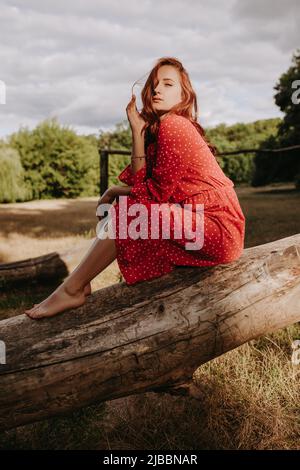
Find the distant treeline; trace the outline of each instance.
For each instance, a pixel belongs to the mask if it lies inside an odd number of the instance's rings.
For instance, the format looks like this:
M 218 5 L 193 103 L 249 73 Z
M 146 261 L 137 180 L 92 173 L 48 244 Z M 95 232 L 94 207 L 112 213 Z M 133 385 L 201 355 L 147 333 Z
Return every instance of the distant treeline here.
M 131 131 L 127 121 L 117 125 L 115 130 L 111 132 L 100 131 L 99 135 L 80 136 L 72 129 L 60 125 L 56 119 L 42 121 L 33 131 L 23 128 L 0 142 L 0 202 L 12 202 L 46 198 L 72 198 L 87 196 L 98 196 L 100 190 L 99 149 L 106 147 L 116 150 L 131 150 Z M 279 78 L 274 87 L 274 101 L 283 114 L 283 118 L 259 120 L 251 123 L 239 123 L 229 126 L 223 123 L 213 128 L 206 129 L 207 138 L 216 146 L 219 153 L 243 149 L 279 149 L 300 144 L 300 53 L 298 48 L 292 57 L 291 66 Z M 252 153 L 237 155 L 217 156 L 219 163 L 225 174 L 237 184 L 245 183 L 255 186 L 276 182 L 294 181 L 298 189 L 300 189 L 300 153 L 298 149 L 276 153 Z M 109 184 L 121 184 L 116 177 L 130 161 L 130 156 L 111 155 L 109 161 Z
M 60 125 L 56 119 L 51 119 L 41 122 L 33 131 L 24 127 L 0 142 L 0 202 L 12 202 L 50 198 L 72 198 L 99 195 L 99 148 L 109 147 L 118 150 L 131 150 L 131 132 L 127 123 L 118 124 L 115 130 L 110 132 L 104 132 L 100 130 L 99 136 L 93 135 L 83 136 L 68 127 Z M 217 147 L 219 152 L 237 150 L 241 148 L 263 148 L 271 145 L 276 146 L 276 138 L 278 127 L 281 122 L 280 118 L 257 121 L 245 124 L 239 123 L 229 126 L 222 124 L 206 130 L 206 134 L 210 141 Z M 243 183 L 254 184 L 258 173 L 263 174 L 259 164 L 259 159 L 252 154 L 218 157 L 219 162 L 224 171 L 236 184 Z M 110 174 L 109 184 L 121 184 L 116 177 L 130 161 L 130 157 L 113 155 L 110 158 L 109 170 Z M 278 155 L 272 157 L 267 166 L 263 168 L 267 180 Z M 291 175 L 287 172 L 283 179 L 291 180 Z

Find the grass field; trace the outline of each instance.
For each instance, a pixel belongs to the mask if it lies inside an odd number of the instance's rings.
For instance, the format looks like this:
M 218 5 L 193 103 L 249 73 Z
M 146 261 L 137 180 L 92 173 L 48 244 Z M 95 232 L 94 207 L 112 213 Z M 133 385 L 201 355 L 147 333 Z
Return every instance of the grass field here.
M 17 428 L 0 434 L 0 448 L 5 449 L 153 449 L 161 450 L 188 449 L 300 449 L 300 395 L 299 391 L 300 367 L 291 364 L 291 342 L 295 339 L 300 339 L 300 324 L 298 323 L 276 333 L 256 339 L 198 368 L 194 376 L 202 391 L 202 400 L 173 396 L 166 394 L 145 393 L 86 407 L 65 417 L 59 417 Z M 47 200 L 13 204 L 0 204 L 0 262 L 10 262 L 72 247 L 84 239 L 94 237 L 97 220 L 95 216 L 97 198 L 84 198 L 73 200 Z M 300 232 L 300 191 L 296 191 L 293 184 L 275 184 L 259 188 L 235 187 L 246 218 L 246 248 L 289 236 Z M 30 287 L 0 293 L 0 319 L 22 314 L 24 309 L 43 299 L 52 292 L 55 286 L 34 285 Z M 120 281 L 120 273 L 116 261 L 92 281 L 92 291 Z

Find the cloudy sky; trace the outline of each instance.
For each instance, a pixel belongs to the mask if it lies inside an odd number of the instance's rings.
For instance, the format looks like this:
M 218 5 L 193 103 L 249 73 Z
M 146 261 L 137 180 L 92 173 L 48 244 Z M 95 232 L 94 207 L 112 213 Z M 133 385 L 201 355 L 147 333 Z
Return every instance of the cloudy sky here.
M 55 117 L 63 124 L 69 125 L 80 133 L 98 133 L 99 129 L 113 129 L 118 122 L 127 122 L 126 107 L 130 99 L 132 84 L 141 77 L 145 78 L 160 56 L 173 56 L 179 59 L 188 71 L 198 99 L 199 121 L 204 127 L 224 122 L 228 124 L 282 116 L 273 99 L 275 85 L 280 75 L 290 66 L 293 52 L 300 46 L 300 4 L 299 0 L 198 0 L 57 0 L 0 0 L 0 82 L 6 86 L 6 104 L 0 104 L 0 136 L 7 136 L 21 126 L 33 127 L 46 118 Z

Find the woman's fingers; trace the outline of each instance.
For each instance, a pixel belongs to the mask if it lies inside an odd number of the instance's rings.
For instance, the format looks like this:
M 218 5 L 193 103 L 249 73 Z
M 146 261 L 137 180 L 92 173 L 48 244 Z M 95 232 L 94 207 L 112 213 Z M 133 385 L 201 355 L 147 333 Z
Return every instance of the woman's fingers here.
M 129 105 L 132 105 L 134 100 L 135 100 L 135 96 L 133 95 L 131 98 L 130 103 L 129 101 Z

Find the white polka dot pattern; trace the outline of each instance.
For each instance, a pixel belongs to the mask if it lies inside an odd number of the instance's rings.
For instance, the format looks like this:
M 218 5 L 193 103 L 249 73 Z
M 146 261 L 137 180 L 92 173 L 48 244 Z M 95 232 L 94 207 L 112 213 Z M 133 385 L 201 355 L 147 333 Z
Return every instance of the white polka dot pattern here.
M 137 202 L 143 203 L 147 209 L 149 222 L 149 239 L 139 238 L 135 240 L 131 238 L 120 239 L 118 235 L 120 225 L 127 223 L 127 228 L 133 218 L 127 215 L 127 222 L 118 218 L 118 202 L 116 206 L 116 239 L 117 259 L 120 270 L 127 284 L 133 284 L 137 282 L 161 276 L 173 270 L 175 266 L 212 266 L 233 261 L 239 258 L 243 251 L 245 231 L 245 218 L 241 208 L 232 182 L 224 173 L 201 135 L 187 118 L 170 113 L 160 124 L 158 136 L 156 161 L 152 144 L 147 148 L 147 159 L 153 159 L 152 177 L 146 177 L 146 165 L 133 175 L 129 164 L 119 175 L 119 180 L 133 187 L 127 198 L 128 207 Z M 196 230 L 196 204 L 204 204 L 204 244 L 200 250 L 187 250 L 184 245 L 192 239 L 174 238 L 174 226 L 171 227 L 171 239 L 151 239 L 150 225 L 151 215 L 151 205 L 159 203 L 179 203 L 182 207 L 182 219 L 184 215 L 184 204 L 191 204 L 193 215 L 193 230 Z

